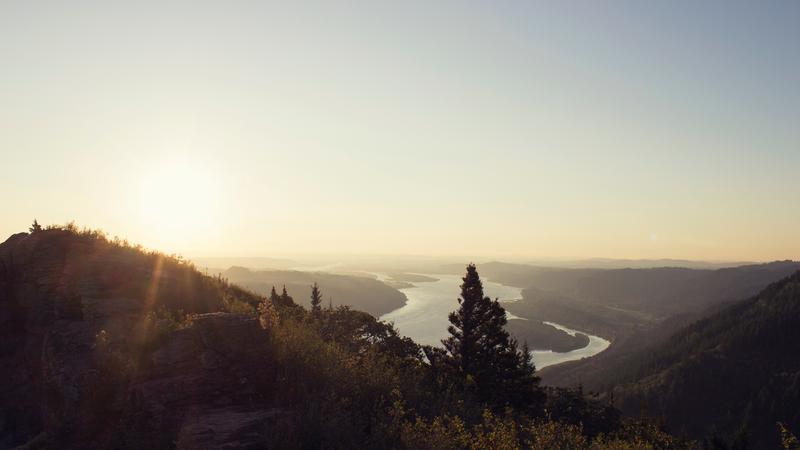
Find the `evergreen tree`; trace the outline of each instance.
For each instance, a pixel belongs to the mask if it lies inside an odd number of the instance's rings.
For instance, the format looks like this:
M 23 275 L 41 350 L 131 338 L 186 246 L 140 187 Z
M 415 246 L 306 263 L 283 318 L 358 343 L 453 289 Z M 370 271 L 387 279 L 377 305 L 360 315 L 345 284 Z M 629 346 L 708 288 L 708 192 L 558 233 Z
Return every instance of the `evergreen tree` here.
M 287 292 L 285 284 L 284 283 L 282 293 L 280 296 L 278 304 L 282 305 L 283 306 L 295 306 L 293 299 Z
M 451 356 L 455 365 L 460 373 L 465 377 L 473 377 L 475 362 L 478 358 L 478 350 L 479 326 L 485 322 L 491 300 L 483 297 L 483 288 L 475 266 L 471 263 L 467 268 L 467 273 L 461 286 L 461 296 L 458 300 L 460 308 L 449 314 L 449 320 L 451 324 L 447 329 L 451 336 L 443 341 L 444 346 Z
M 460 308 L 449 315 L 451 325 L 447 328 L 451 336 L 442 342 L 450 357 L 450 365 L 463 387 L 477 396 L 480 400 L 499 408 L 509 405 L 530 412 L 538 412 L 544 399 L 530 354 L 526 346 L 520 351 L 517 343 L 504 328 L 507 322 L 505 311 L 498 301 L 485 297 L 480 277 L 474 264 L 470 264 L 461 286 Z
M 311 309 L 312 313 L 317 314 L 321 312 L 322 295 L 317 283 L 316 282 L 312 285 L 311 298 Z
M 43 230 L 41 226 L 35 218 L 29 230 L 30 233 L 35 233 Z
M 269 296 L 269 300 L 274 304 L 279 304 L 280 302 L 280 298 L 278 295 L 276 291 L 275 286 L 272 286 L 271 291 Z

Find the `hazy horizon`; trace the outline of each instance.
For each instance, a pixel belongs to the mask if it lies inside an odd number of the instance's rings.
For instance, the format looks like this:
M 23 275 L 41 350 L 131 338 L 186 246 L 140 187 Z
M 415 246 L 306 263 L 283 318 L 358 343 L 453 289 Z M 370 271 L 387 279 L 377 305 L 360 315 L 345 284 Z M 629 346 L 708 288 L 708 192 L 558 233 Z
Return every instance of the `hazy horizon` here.
M 515 259 L 451 255 L 432 256 L 428 255 L 381 255 L 287 254 L 275 257 L 257 257 L 215 256 L 211 257 L 193 256 L 185 257 L 200 268 L 223 271 L 235 267 L 241 267 L 253 270 L 287 270 L 312 272 L 349 273 L 424 273 L 428 274 L 460 272 L 467 264 L 475 264 L 479 269 L 487 264 L 497 263 L 547 268 L 582 269 L 640 269 L 673 267 L 697 269 L 716 269 L 770 263 L 777 261 L 714 261 L 671 259 L 626 259 L 604 258 L 570 259 L 546 258 L 535 259 L 525 258 Z
M 800 182 L 796 173 L 800 163 L 800 2 L 770 2 L 770 7 L 748 2 L 591 3 L 353 2 L 306 5 L 263 2 L 139 2 L 128 4 L 88 1 L 77 3 L 4 2 L 0 7 L 0 147 L 2 151 L 3 237 L 26 229 L 34 218 L 45 224 L 71 221 L 157 249 L 189 256 L 274 256 L 290 254 L 461 255 L 502 260 L 675 259 L 702 261 L 768 261 L 800 258 Z

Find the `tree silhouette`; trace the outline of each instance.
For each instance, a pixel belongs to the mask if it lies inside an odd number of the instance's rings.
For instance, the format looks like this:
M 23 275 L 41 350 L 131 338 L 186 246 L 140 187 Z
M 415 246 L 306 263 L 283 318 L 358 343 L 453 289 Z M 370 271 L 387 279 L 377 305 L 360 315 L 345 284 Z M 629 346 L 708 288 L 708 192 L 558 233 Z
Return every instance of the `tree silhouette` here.
M 280 302 L 280 298 L 276 291 L 275 286 L 272 286 L 271 291 L 269 296 L 269 300 L 274 304 L 279 304 Z
M 481 280 L 474 264 L 469 264 L 461 288 L 461 296 L 458 300 L 460 307 L 449 315 L 451 325 L 447 328 L 451 336 L 442 341 L 450 357 L 449 364 L 464 388 L 477 396 L 480 400 L 497 407 L 509 405 L 532 412 L 538 412 L 543 401 L 544 397 L 538 384 L 540 379 L 535 376 L 535 369 L 526 345 L 521 352 L 517 343 L 504 328 L 507 322 L 505 311 L 498 301 L 485 297 Z
M 35 233 L 43 230 L 41 226 L 35 218 L 29 230 L 30 233 Z
M 475 266 L 471 263 L 467 268 L 467 273 L 461 286 L 461 296 L 458 300 L 460 307 L 457 311 L 451 312 L 449 316 L 450 325 L 447 331 L 452 335 L 441 342 L 450 354 L 459 371 L 465 376 L 474 376 L 474 369 L 475 361 L 478 357 L 478 341 L 480 333 L 479 326 L 487 322 L 487 314 L 492 300 L 483 297 L 483 288 Z
M 293 299 L 287 292 L 285 284 L 284 283 L 282 293 L 279 298 L 277 304 L 288 307 L 291 306 L 295 306 L 294 300 Z
M 322 294 L 316 281 L 312 286 L 311 297 L 311 311 L 316 315 L 320 313 L 321 311 Z

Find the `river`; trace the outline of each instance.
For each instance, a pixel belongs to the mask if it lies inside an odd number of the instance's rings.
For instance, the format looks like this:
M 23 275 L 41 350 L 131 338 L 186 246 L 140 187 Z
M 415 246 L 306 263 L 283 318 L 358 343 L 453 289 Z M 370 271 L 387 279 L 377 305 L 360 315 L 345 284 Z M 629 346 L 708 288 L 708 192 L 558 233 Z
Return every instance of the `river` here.
M 439 280 L 431 282 L 414 282 L 414 287 L 401 289 L 408 299 L 404 306 L 380 317 L 381 320 L 393 322 L 400 333 L 411 338 L 418 343 L 437 346 L 441 346 L 441 340 L 448 336 L 447 328 L 449 324 L 448 314 L 458 308 L 457 299 L 460 293 L 461 277 L 456 275 L 429 275 Z M 587 346 L 573 351 L 562 353 L 547 351 L 531 351 L 537 369 L 563 362 L 577 360 L 592 356 L 606 349 L 611 344 L 607 340 L 551 322 L 544 322 L 573 335 L 580 332 L 587 335 L 590 341 Z M 483 280 L 485 295 L 499 299 L 501 303 L 522 299 L 521 289 Z M 508 312 L 509 319 L 517 318 Z M 386 278 L 381 274 L 375 274 L 381 279 Z

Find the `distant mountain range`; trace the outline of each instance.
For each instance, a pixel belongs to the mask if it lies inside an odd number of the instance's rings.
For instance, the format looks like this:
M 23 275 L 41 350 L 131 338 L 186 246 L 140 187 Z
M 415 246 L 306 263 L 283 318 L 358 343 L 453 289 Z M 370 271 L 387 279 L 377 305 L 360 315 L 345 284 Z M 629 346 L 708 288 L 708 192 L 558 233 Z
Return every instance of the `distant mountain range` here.
M 604 258 L 587 258 L 589 259 L 569 260 L 533 260 L 528 262 L 528 264 L 539 266 L 543 266 L 567 268 L 588 268 L 609 269 L 674 267 L 698 269 L 714 269 L 756 264 L 755 262 L 749 261 L 708 261 L 677 259 L 626 259 Z
M 201 269 L 215 269 L 226 268 L 236 266 L 241 266 L 253 269 L 284 269 L 298 265 L 297 261 L 291 259 L 285 258 L 257 257 L 194 257 L 190 259 Z
M 577 303 L 626 311 L 636 314 L 643 313 L 656 320 L 691 311 L 700 311 L 714 304 L 737 300 L 754 294 L 768 284 L 800 269 L 800 262 L 788 261 L 777 261 L 769 263 L 758 264 L 712 270 L 667 267 L 646 269 L 562 269 L 503 263 L 486 263 L 481 266 L 482 273 L 490 279 L 500 283 L 526 288 L 522 295 L 530 302 L 539 300 L 543 297 L 557 295 L 562 303 Z

